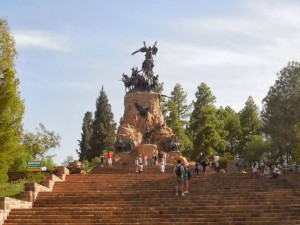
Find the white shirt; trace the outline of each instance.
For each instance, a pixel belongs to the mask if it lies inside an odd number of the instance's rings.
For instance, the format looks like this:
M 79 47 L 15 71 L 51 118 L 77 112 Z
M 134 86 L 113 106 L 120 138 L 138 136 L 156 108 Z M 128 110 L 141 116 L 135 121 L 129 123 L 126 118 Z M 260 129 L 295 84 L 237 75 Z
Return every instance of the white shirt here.
M 270 175 L 270 169 L 266 164 L 264 168 L 264 173 L 262 174 L 266 175 Z
M 164 172 L 165 168 L 165 166 L 164 165 L 160 165 L 160 172 Z
M 258 170 L 258 163 L 255 163 L 255 165 L 252 165 L 252 172 L 257 172 Z

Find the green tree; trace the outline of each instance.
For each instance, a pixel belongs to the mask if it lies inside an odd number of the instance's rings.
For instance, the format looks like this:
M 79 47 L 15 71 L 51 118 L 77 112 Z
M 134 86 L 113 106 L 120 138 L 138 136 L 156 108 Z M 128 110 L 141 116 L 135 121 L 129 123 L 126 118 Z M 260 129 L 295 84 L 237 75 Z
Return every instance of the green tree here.
M 93 121 L 93 117 L 92 112 L 86 112 L 84 116 L 82 127 L 82 129 L 81 140 L 78 140 L 79 144 L 79 150 L 76 150 L 77 154 L 78 152 L 79 160 L 82 161 L 87 158 L 93 158 L 90 155 L 92 151 L 91 150 L 91 139 L 93 132 L 93 126 L 92 128 Z
M 273 154 L 277 155 L 282 161 L 285 160 L 289 163 L 289 161 L 294 161 L 298 160 L 298 156 L 300 151 L 298 134 L 299 130 L 300 116 L 300 64 L 297 62 L 289 62 L 287 66 L 282 69 L 278 74 L 278 78 L 273 86 L 271 86 L 267 95 L 263 100 L 263 105 L 262 116 L 264 127 L 264 131 L 276 146 L 273 150 Z
M 270 141 L 264 139 L 262 136 L 258 135 L 252 135 L 250 140 L 246 143 L 244 148 L 245 148 L 243 155 L 243 157 L 245 161 L 249 166 L 254 160 L 257 161 L 258 161 L 262 159 L 269 159 L 268 153 L 269 153 L 271 149 L 271 145 Z
M 227 142 L 224 154 L 226 153 L 231 155 L 233 159 L 237 154 L 242 132 L 241 127 L 239 114 L 234 111 L 231 107 L 227 106 L 226 106 L 224 110 L 222 107 L 218 109 L 218 113 L 220 120 L 222 120 L 224 124 L 224 131 L 226 132 L 223 132 L 224 138 Z
M 300 147 L 300 124 L 299 122 L 295 125 L 294 129 L 295 133 L 295 142 L 294 140 L 295 146 L 292 151 L 293 159 L 293 160 L 299 164 L 300 162 L 300 149 L 299 151 Z
M 68 167 L 72 161 L 73 163 L 74 161 L 74 160 L 73 156 L 69 155 L 67 155 L 66 159 L 62 162 L 62 166 Z
M 22 120 L 24 112 L 24 104 L 20 97 L 20 93 L 18 91 L 19 80 L 15 76 L 14 60 L 16 55 L 15 43 L 13 38 L 10 34 L 8 25 L 5 20 L 0 19 L 0 182 L 6 182 L 8 178 L 7 173 L 19 155 L 23 153 L 24 149 L 20 143 L 22 131 Z
M 164 95 L 162 94 L 164 89 L 164 83 L 160 83 L 158 86 L 157 91 L 160 95 L 160 108 L 164 118 L 167 119 L 167 114 L 169 113 L 168 108 L 168 101 L 166 95 Z
M 111 105 L 109 104 L 107 96 L 104 90 L 103 85 L 99 96 L 96 102 L 96 110 L 94 114 L 93 129 L 93 133 L 91 141 L 92 150 L 87 159 L 89 161 L 98 156 L 105 150 L 114 150 L 115 136 L 116 128 L 116 124 L 113 118 L 113 114 L 111 110 Z
M 17 53 L 15 47 L 15 42 L 13 38 L 10 34 L 9 31 L 9 27 L 6 21 L 2 19 L 0 19 L 0 73 L 2 77 L 5 70 L 12 70 L 14 73 L 14 60 L 16 56 Z
M 39 123 L 39 127 L 35 129 L 35 133 L 31 132 L 25 132 L 22 138 L 22 143 L 25 147 L 26 152 L 30 155 L 32 160 L 42 160 L 46 158 L 46 156 L 50 149 L 53 149 L 59 147 L 61 138 L 59 134 L 55 134 L 54 131 L 48 131 L 42 123 Z
M 184 130 L 183 125 L 183 124 L 179 119 L 179 118 L 176 107 L 173 101 L 169 99 L 168 103 L 168 107 L 170 112 L 169 115 L 167 122 L 167 123 L 172 130 L 174 134 L 176 134 L 178 138 L 180 145 L 180 150 L 183 151 L 187 149 L 185 148 L 192 146 L 192 144 Z
M 187 93 L 185 93 L 181 85 L 177 83 L 174 88 L 172 92 L 171 91 L 171 96 L 176 108 L 179 119 L 183 124 L 186 124 L 187 117 L 188 119 L 190 115 L 191 106 L 192 106 L 191 104 L 187 104 Z
M 244 153 L 246 144 L 252 139 L 252 136 L 256 136 L 256 135 L 260 136 L 262 132 L 262 121 L 259 115 L 259 111 L 258 107 L 251 96 L 249 96 L 247 100 L 243 109 L 239 112 L 241 128 L 242 130 L 242 134 L 240 143 L 239 148 L 239 154 L 243 154 Z
M 239 112 L 240 116 L 240 121 L 242 129 L 243 136 L 256 135 L 260 135 L 262 130 L 262 122 L 259 116 L 259 111 L 258 107 L 251 96 L 249 96 L 247 100 L 243 109 Z
M 196 160 L 199 155 L 201 151 L 207 155 L 212 155 L 221 152 L 225 149 L 226 141 L 222 137 L 221 130 L 223 126 L 217 115 L 217 110 L 215 106 L 214 107 L 215 98 L 209 88 L 205 83 L 201 83 L 197 88 L 196 97 L 196 102 L 193 102 L 194 109 L 191 115 L 190 122 L 190 133 L 193 138 L 193 149 L 192 158 Z

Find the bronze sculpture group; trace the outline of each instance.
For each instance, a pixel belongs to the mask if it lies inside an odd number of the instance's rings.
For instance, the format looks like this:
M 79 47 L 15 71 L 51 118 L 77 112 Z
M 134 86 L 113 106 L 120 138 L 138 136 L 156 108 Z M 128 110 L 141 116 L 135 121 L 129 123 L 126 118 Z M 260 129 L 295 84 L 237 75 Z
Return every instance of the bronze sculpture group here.
M 160 83 L 158 81 L 159 75 L 154 75 L 153 69 L 154 65 L 153 55 L 156 55 L 158 49 L 156 46 L 157 42 L 151 47 L 150 45 L 147 49 L 145 42 L 143 42 L 145 46 L 136 51 L 131 54 L 133 55 L 139 52 L 145 52 L 145 59 L 143 63 L 142 64 L 142 68 L 140 71 L 137 66 L 132 68 L 131 76 L 127 76 L 129 75 L 123 73 L 121 81 L 124 83 L 126 93 L 127 92 L 148 91 L 155 91 Z

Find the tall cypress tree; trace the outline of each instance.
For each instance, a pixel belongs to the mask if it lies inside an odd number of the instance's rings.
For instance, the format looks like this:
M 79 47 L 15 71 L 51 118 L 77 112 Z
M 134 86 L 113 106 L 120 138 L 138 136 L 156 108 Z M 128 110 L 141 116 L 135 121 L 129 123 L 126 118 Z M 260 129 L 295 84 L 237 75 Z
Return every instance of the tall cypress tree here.
M 5 182 L 8 178 L 7 173 L 20 153 L 24 150 L 20 143 L 23 128 L 21 123 L 22 121 L 24 110 L 24 105 L 20 97 L 20 93 L 18 91 L 19 80 L 15 76 L 14 63 L 14 59 L 16 55 L 15 44 L 13 38 L 9 33 L 9 29 L 6 21 L 1 19 L 0 20 L 0 182 Z
M 99 96 L 96 102 L 96 110 L 94 114 L 94 120 L 92 125 L 93 129 L 93 132 L 91 140 L 91 153 L 87 159 L 90 160 L 97 156 L 105 150 L 113 151 L 114 149 L 116 127 L 116 123 L 115 123 L 113 118 L 114 116 L 111 110 L 111 105 L 109 104 L 107 96 L 104 90 L 103 85 Z
M 93 122 L 93 117 L 92 112 L 86 112 L 84 116 L 82 127 L 82 129 L 81 140 L 78 140 L 79 144 L 79 152 L 77 149 L 76 151 L 78 154 L 80 162 L 81 161 L 85 159 L 89 159 L 90 160 L 92 159 L 91 152 L 91 139 L 93 132 L 92 124 Z

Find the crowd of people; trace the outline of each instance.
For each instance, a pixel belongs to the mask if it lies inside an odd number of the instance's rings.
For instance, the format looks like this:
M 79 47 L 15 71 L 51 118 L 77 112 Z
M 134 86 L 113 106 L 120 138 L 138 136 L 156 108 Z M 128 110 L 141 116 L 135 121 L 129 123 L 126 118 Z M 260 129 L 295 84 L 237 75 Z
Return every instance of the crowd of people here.
M 253 174 L 253 178 L 256 179 L 273 179 L 278 177 L 281 175 L 282 175 L 283 166 L 279 164 L 275 165 L 276 164 L 271 165 L 271 163 L 261 161 L 261 162 L 254 160 L 251 165 L 251 169 Z M 240 156 L 238 156 L 236 160 L 236 166 L 239 173 L 246 173 L 246 171 L 244 169 L 244 159 Z
M 145 154 L 144 154 L 137 156 L 135 160 L 136 172 L 140 174 L 141 172 L 142 174 L 144 166 L 151 165 L 158 165 L 159 163 L 160 173 L 164 173 L 165 171 L 166 164 L 167 160 L 167 156 L 165 152 L 161 151 L 160 152 L 156 151 L 155 151 L 152 156 L 152 159 L 149 160 L 147 155 Z
M 140 174 L 143 173 L 144 167 L 148 165 L 158 165 L 160 174 L 164 174 L 165 172 L 167 161 L 167 156 L 166 152 L 160 151 L 161 152 L 155 151 L 152 156 L 149 160 L 147 154 L 138 155 L 135 159 L 136 173 Z M 187 165 L 180 160 L 177 160 L 177 164 L 174 166 L 173 171 L 175 174 L 175 183 L 176 195 L 184 196 L 189 193 L 189 181 L 191 178 L 191 174 L 189 169 Z M 264 162 L 253 161 L 251 165 L 251 169 L 253 174 L 253 179 L 273 179 L 279 177 L 282 173 L 283 166 L 279 165 L 270 165 L 270 163 Z M 194 172 L 197 177 L 201 172 L 201 167 L 204 175 L 206 174 L 206 167 L 209 166 L 217 171 L 220 169 L 219 160 L 220 157 L 217 155 L 211 157 L 206 157 L 204 153 L 200 153 L 199 161 L 194 162 Z M 244 169 L 244 160 L 241 156 L 237 156 L 235 165 L 237 168 L 238 173 L 246 173 Z M 109 150 L 106 156 L 108 167 L 112 167 L 112 154 Z M 100 156 L 100 164 L 102 168 L 104 164 L 104 156 L 102 153 Z
M 273 179 L 279 177 L 281 174 L 282 176 L 282 165 L 278 164 L 279 165 L 270 165 L 269 163 L 263 162 L 257 163 L 259 162 L 255 161 L 252 163 L 251 170 L 252 168 L 253 178 L 256 179 Z

